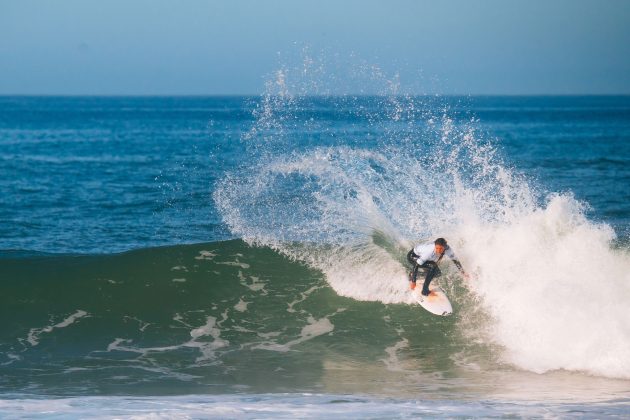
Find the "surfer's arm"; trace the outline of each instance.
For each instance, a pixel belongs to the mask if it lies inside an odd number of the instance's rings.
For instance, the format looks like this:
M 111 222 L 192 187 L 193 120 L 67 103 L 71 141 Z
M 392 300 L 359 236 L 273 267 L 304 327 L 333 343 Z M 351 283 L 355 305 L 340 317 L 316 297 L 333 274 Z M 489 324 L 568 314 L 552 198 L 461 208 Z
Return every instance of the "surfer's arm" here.
M 468 275 L 463 268 L 462 264 L 458 261 L 458 260 L 454 259 L 452 261 L 464 277 L 464 278 L 468 279 Z
M 445 255 L 451 259 L 455 265 L 465 278 L 469 278 L 467 274 L 463 268 L 462 264 L 460 263 L 452 249 L 449 246 L 445 251 Z

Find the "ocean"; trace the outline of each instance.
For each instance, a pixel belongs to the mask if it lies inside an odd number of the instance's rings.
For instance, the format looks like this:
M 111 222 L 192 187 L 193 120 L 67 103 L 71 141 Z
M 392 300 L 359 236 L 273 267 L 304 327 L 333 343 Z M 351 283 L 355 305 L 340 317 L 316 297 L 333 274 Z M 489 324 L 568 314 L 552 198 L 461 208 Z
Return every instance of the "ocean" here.
M 292 94 L 283 88 L 260 96 L 185 97 L 0 97 L 0 418 L 386 418 L 439 417 L 591 418 L 630 417 L 630 96 L 516 96 L 310 95 Z M 472 278 L 464 280 L 448 260 L 441 262 L 443 276 L 437 280 L 453 302 L 453 316 L 435 317 L 413 302 L 408 291 L 406 253 L 414 244 L 445 237 Z

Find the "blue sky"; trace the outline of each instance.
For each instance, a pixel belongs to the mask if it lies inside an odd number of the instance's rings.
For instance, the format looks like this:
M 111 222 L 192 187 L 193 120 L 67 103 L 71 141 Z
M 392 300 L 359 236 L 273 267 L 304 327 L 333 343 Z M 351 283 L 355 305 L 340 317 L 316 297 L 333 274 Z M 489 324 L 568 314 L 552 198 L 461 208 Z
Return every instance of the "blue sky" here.
M 0 94 L 184 94 L 188 95 L 261 93 L 272 72 L 293 59 L 306 46 L 324 61 L 333 56 L 352 67 L 354 60 L 377 65 L 388 74 L 399 74 L 401 83 L 418 93 L 471 94 L 630 94 L 630 0 L 511 0 L 372 1 L 368 0 L 237 0 L 225 1 L 99 0 L 0 0 Z M 337 82 L 344 85 L 342 71 Z

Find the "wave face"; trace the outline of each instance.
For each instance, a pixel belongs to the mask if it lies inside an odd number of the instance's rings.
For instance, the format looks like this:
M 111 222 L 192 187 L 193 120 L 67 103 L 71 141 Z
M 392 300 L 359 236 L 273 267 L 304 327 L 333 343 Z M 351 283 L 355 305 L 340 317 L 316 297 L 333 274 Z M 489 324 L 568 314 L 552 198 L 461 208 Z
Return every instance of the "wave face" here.
M 434 317 L 416 305 L 379 303 L 341 296 L 328 284 L 327 275 L 287 258 L 268 248 L 252 247 L 239 240 L 149 249 L 105 256 L 4 253 L 0 259 L 0 309 L 3 321 L 0 327 L 0 387 L 23 399 L 25 395 L 146 395 L 294 393 L 357 394 L 430 399 L 456 395 L 460 399 L 557 400 L 602 401 L 627 393 L 627 382 L 561 372 L 538 375 L 507 367 L 499 356 L 501 347 L 480 337 L 469 337 L 485 325 L 483 316 L 474 313 L 480 304 L 455 282 L 450 290 L 457 311 L 450 317 Z
M 360 134 L 348 127 L 336 131 L 306 116 L 307 137 L 341 139 L 342 146 L 319 141 L 311 143 L 295 136 L 295 124 L 302 124 L 307 111 L 317 108 L 316 99 L 301 96 L 300 86 L 287 85 L 287 75 L 282 73 L 258 109 L 258 122 L 246 137 L 251 151 L 246 166 L 223 177 L 213 193 L 217 208 L 232 232 L 254 246 L 266 246 L 324 273 L 326 281 L 337 294 L 357 300 L 387 303 L 411 303 L 406 287 L 404 255 L 414 242 L 445 236 L 474 278 L 464 285 L 451 266 L 442 282 L 460 305 L 461 316 L 452 327 L 470 340 L 494 345 L 501 360 L 519 368 L 538 373 L 562 369 L 615 378 L 630 378 L 630 326 L 626 302 L 630 301 L 630 258 L 627 248 L 614 246 L 615 232 L 609 225 L 587 219 L 586 206 L 570 193 L 548 193 L 504 161 L 498 148 L 477 128 L 477 120 L 454 119 L 438 100 L 394 94 L 362 101 L 363 106 L 355 105 L 356 97 L 329 98 L 332 107 L 353 113 L 353 119 L 366 121 Z M 355 136 L 367 138 L 362 144 L 352 144 Z
M 448 319 L 429 320 L 429 316 L 408 305 L 385 306 L 374 302 L 362 302 L 337 295 L 325 282 L 322 274 L 265 248 L 251 247 L 239 240 L 195 245 L 157 248 L 104 256 L 58 255 L 5 253 L 0 260 L 0 306 L 3 320 L 0 330 L 0 387 L 13 391 L 51 395 L 232 393 L 237 392 L 378 392 L 386 384 L 407 393 L 438 386 L 435 371 L 448 368 L 448 358 L 461 350 L 452 343 L 453 321 Z M 407 368 L 413 378 L 427 376 L 425 381 L 400 380 Z M 400 352 L 427 354 L 425 367 L 422 356 L 407 359 Z

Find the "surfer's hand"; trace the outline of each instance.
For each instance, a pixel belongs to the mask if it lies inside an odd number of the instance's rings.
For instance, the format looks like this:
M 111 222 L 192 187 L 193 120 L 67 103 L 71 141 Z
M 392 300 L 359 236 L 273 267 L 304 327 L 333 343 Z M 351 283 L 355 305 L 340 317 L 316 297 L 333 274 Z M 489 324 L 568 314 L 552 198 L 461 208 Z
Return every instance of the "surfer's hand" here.
M 470 280 L 470 276 L 467 272 L 463 271 L 461 273 L 464 279 L 466 280 Z

